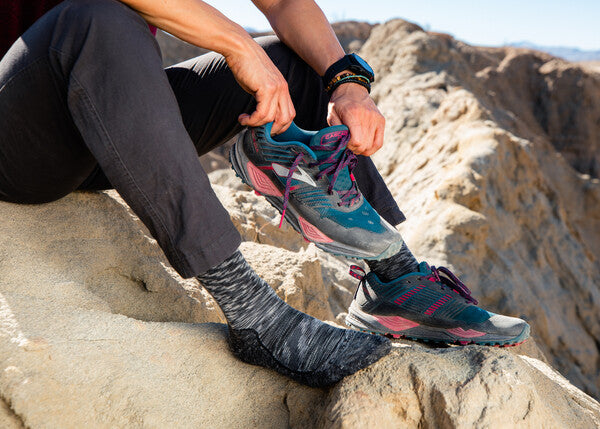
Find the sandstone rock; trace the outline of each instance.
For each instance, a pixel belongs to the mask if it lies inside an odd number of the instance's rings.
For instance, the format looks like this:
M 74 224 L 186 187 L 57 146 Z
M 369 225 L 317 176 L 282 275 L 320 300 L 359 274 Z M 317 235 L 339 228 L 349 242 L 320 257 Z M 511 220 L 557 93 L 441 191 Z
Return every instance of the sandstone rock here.
M 333 390 L 310 389 L 268 370 L 244 364 L 232 357 L 226 346 L 224 325 L 197 322 L 222 320 L 212 301 L 192 280 L 182 280 L 167 266 L 163 255 L 142 226 L 113 191 L 106 193 L 76 193 L 47 205 L 27 206 L 0 203 L 0 214 L 5 221 L 0 229 L 0 393 L 6 407 L 0 410 L 1 427 L 275 427 L 364 427 L 363 422 L 431 426 L 444 415 L 451 424 L 462 421 L 485 425 L 502 415 L 506 421 L 540 424 L 540 415 L 551 407 L 557 427 L 566 427 L 567 420 L 579 427 L 590 427 L 599 420 L 598 404 L 544 367 L 543 357 L 533 343 L 515 350 L 530 356 L 527 361 L 549 373 L 542 377 L 535 368 L 524 364 L 509 351 L 477 347 L 434 349 L 399 341 L 399 351 L 372 367 L 344 380 Z M 248 241 L 241 246 L 247 258 L 287 301 L 323 319 L 331 318 L 350 301 L 349 291 L 336 298 L 329 285 L 345 275 L 346 264 L 333 258 L 320 258 L 313 244 L 294 251 Z M 236 218 L 242 232 L 248 227 L 241 215 L 259 212 L 267 217 L 253 220 L 264 226 L 278 218 L 247 191 L 229 191 L 216 185 L 217 191 Z M 493 386 L 497 391 L 485 395 L 486 402 L 475 397 Z M 440 397 L 446 402 L 425 402 Z M 454 399 L 455 389 L 462 393 Z
M 290 419 L 305 420 L 306 409 L 323 395 L 322 391 L 300 386 L 270 371 L 241 363 L 229 353 L 225 340 L 226 330 L 224 325 L 198 323 L 223 320 L 213 302 L 194 280 L 183 280 L 168 267 L 164 257 L 147 232 L 120 201 L 116 192 L 103 193 L 75 193 L 59 201 L 45 205 L 25 206 L 0 203 L 2 220 L 0 279 L 0 395 L 9 407 L 0 410 L 0 426 L 5 427 L 129 427 L 287 427 Z M 299 284 L 289 283 L 287 273 L 271 273 L 271 280 L 287 299 L 307 308 L 317 316 L 332 318 L 325 294 L 318 262 L 307 254 L 296 266 L 289 255 L 282 259 Z M 288 397 L 302 401 L 302 407 L 290 410 L 285 406 Z M 253 242 L 243 248 L 251 260 Z
M 319 423 L 321 427 L 336 428 L 397 427 L 428 427 L 451 428 L 501 427 L 540 428 L 595 427 L 600 424 L 600 407 L 598 403 L 574 387 L 563 377 L 543 362 L 521 354 L 476 346 L 428 349 L 418 345 L 402 345 L 389 356 L 363 371 L 360 375 L 347 379 L 335 387 L 328 396 L 325 411 Z
M 360 53 L 374 66 L 378 76 L 373 94 L 387 120 L 386 143 L 374 158 L 409 220 L 399 227 L 409 246 L 419 258 L 453 267 L 489 310 L 528 318 L 540 346 L 552 364 L 576 384 L 597 397 L 600 393 L 600 288 L 599 260 L 600 248 L 600 185 L 598 175 L 600 160 L 600 78 L 572 64 L 541 53 L 511 48 L 475 48 L 443 35 L 428 33 L 415 25 L 397 19 L 375 28 Z

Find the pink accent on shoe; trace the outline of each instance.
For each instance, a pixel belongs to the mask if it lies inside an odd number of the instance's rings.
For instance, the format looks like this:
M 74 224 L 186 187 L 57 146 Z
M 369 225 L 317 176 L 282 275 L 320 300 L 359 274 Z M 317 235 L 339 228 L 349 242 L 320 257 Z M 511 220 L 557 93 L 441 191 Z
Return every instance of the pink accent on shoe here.
M 403 303 L 418 292 L 425 287 L 424 285 L 420 285 L 415 288 L 405 293 L 396 299 L 394 302 L 399 305 Z
M 470 329 L 469 330 L 465 330 L 461 328 L 454 328 L 452 329 L 447 329 L 448 332 L 455 335 L 465 338 L 473 338 L 482 336 L 486 335 L 485 333 Z
M 334 142 L 335 143 L 341 139 L 342 138 L 348 135 L 349 132 L 346 130 L 339 130 L 341 131 L 337 131 L 329 133 L 328 133 L 322 136 L 320 141 L 320 145 L 324 146 L 329 144 L 330 143 Z
M 452 299 L 449 295 L 445 295 L 437 301 L 428 308 L 424 313 L 426 315 L 431 315 L 446 303 Z
M 379 323 L 388 328 L 394 331 L 401 331 L 409 329 L 420 325 L 415 322 L 403 318 L 399 316 L 376 316 L 375 318 Z
M 322 243 L 329 243 L 334 241 L 328 237 L 313 225 L 307 222 L 304 218 L 300 217 L 298 218 L 300 225 L 302 231 L 304 236 L 309 240 L 313 242 Z
M 247 170 L 249 174 L 250 180 L 254 189 L 264 195 L 281 197 L 283 194 L 262 171 L 250 162 L 248 162 L 246 166 Z

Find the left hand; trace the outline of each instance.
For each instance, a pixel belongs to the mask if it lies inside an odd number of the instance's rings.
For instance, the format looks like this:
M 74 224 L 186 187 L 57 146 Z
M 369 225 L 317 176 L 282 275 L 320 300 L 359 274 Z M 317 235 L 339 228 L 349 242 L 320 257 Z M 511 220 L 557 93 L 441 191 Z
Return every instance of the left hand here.
M 351 138 L 348 144 L 348 148 L 357 155 L 370 156 L 382 147 L 385 122 L 384 118 L 371 98 L 367 90 L 359 84 L 345 83 L 337 87 L 331 96 L 328 108 L 328 122 L 330 126 L 343 124 L 349 128 Z

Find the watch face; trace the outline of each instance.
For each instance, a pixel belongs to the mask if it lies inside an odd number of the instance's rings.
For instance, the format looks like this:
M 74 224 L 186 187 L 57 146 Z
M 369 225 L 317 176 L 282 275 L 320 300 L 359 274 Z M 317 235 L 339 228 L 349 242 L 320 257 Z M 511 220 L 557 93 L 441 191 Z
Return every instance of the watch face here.
M 359 56 L 355 54 L 351 54 L 351 56 L 356 65 L 361 68 L 371 76 L 367 76 L 372 82 L 374 79 L 374 73 L 371 67 L 370 67 L 368 63 Z
M 372 74 L 373 74 L 373 71 L 369 64 L 359 56 L 355 54 L 352 54 L 359 65 L 365 69 Z

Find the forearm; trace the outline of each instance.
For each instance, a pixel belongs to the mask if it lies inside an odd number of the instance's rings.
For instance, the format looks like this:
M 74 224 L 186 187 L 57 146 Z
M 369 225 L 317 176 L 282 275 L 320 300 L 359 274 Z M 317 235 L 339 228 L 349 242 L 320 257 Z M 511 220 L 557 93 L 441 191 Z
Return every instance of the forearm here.
M 248 33 L 240 26 L 230 20 L 214 8 L 200 0 L 120 0 L 137 11 L 149 23 L 170 33 L 177 37 L 194 45 L 218 52 L 227 57 L 238 52 L 243 51 L 252 40 Z
M 313 0 L 252 0 L 266 16 L 275 32 L 282 41 L 291 48 L 319 74 L 323 75 L 329 66 L 344 56 L 344 52 L 334 32 L 322 11 Z

